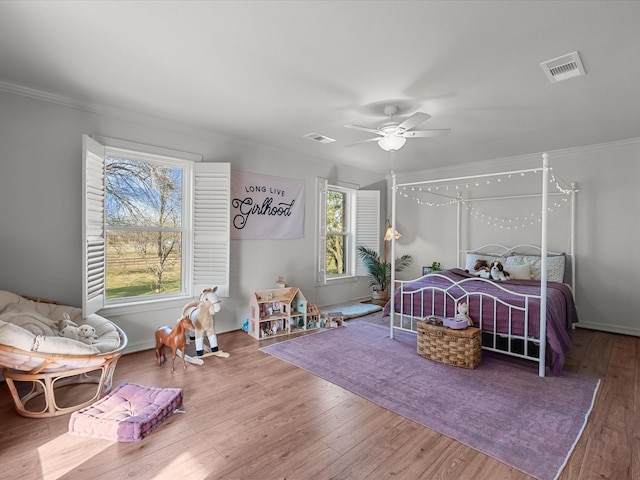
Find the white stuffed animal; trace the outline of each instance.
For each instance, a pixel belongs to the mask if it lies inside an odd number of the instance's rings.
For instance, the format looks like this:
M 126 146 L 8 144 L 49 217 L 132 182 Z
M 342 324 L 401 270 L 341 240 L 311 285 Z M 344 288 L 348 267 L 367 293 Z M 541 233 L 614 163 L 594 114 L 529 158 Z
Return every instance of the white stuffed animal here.
M 492 280 L 499 281 L 505 281 L 511 278 L 509 272 L 505 271 L 502 264 L 498 261 L 494 261 L 491 266 L 490 272 Z
M 78 332 L 79 340 L 85 343 L 90 345 L 96 343 L 98 337 L 94 327 L 85 324 L 78 327 Z
M 469 327 L 474 325 L 473 321 L 468 314 L 468 304 L 465 302 L 460 302 L 457 307 L 457 313 L 453 320 L 460 321 L 466 321 Z
M 64 312 L 66 313 L 63 313 L 63 319 L 56 322 L 56 328 L 61 331 L 67 326 L 79 327 L 76 323 L 72 321 L 68 313 Z
M 79 328 L 79 327 L 71 325 L 67 325 L 61 329 L 59 334 L 61 337 L 68 338 L 73 340 L 80 341 Z

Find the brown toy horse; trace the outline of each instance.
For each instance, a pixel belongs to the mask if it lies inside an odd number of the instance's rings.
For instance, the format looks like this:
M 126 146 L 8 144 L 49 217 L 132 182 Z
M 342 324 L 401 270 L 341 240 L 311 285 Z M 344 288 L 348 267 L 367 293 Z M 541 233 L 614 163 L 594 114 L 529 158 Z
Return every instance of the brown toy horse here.
M 186 369 L 186 361 L 185 342 L 186 344 L 185 331 L 194 331 L 194 327 L 189 317 L 185 316 L 177 322 L 173 329 L 166 326 L 158 328 L 155 333 L 156 343 L 156 351 L 157 365 L 160 366 L 162 361 L 166 360 L 164 349 L 165 345 L 172 349 L 172 354 L 171 371 L 174 372 L 174 364 L 178 349 L 182 349 L 183 369 Z

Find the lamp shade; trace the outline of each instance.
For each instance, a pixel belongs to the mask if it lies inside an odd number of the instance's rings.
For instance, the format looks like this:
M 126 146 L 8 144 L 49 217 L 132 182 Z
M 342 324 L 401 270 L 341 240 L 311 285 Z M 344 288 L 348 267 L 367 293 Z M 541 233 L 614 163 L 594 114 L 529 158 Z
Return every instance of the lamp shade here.
M 388 151 L 394 151 L 398 150 L 403 147 L 406 141 L 406 138 L 402 137 L 392 134 L 393 135 L 388 135 L 378 140 L 378 144 L 383 150 Z
M 392 234 L 393 230 L 391 225 L 389 225 L 386 230 L 384 237 L 384 241 L 391 241 L 393 233 Z M 400 238 L 402 236 L 401 235 L 396 229 L 395 234 L 395 238 L 396 240 Z

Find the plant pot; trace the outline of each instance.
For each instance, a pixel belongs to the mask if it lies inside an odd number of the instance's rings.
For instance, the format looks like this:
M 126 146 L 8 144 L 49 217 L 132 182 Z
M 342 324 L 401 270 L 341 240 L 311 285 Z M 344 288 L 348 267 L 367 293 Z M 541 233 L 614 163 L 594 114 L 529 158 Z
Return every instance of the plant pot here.
M 382 306 L 386 305 L 390 298 L 388 292 L 384 291 L 379 291 L 375 290 L 373 291 L 372 292 L 372 303 Z

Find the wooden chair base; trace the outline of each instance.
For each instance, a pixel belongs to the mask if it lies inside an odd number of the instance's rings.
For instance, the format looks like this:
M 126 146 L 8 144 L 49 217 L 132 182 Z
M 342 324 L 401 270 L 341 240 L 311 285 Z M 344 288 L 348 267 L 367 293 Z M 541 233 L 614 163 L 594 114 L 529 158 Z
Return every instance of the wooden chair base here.
M 111 390 L 114 371 L 120 355 L 116 355 L 106 360 L 103 364 L 65 370 L 57 372 L 39 373 L 32 373 L 22 372 L 10 369 L 3 369 L 3 374 L 13 398 L 17 412 L 23 416 L 33 418 L 43 418 L 63 415 L 78 410 L 95 402 Z M 56 390 L 62 387 L 86 383 L 93 383 L 97 385 L 94 395 L 89 399 L 73 405 L 61 407 L 56 400 Z M 45 406 L 40 410 L 29 410 L 29 403 L 41 396 Z M 14 382 L 31 383 L 31 389 L 26 393 L 19 393 L 23 386 Z

